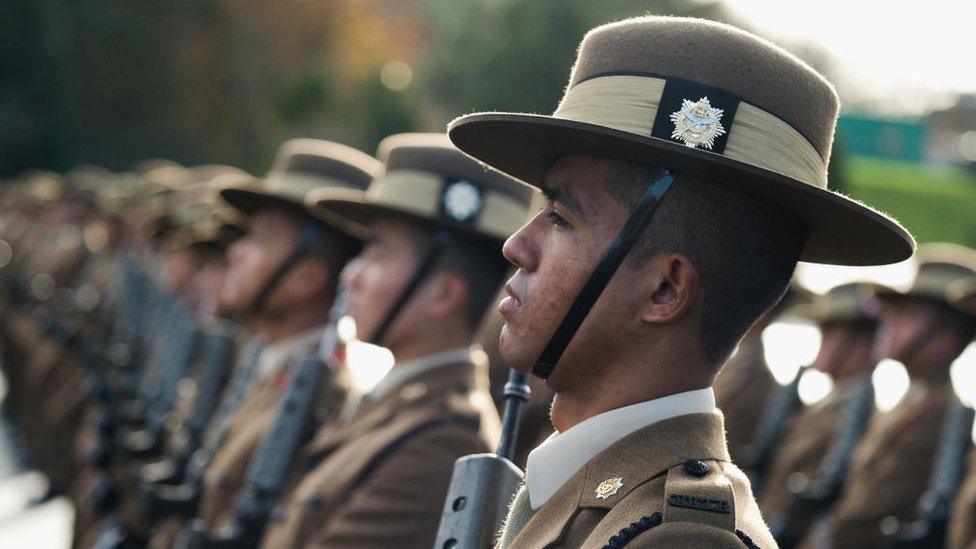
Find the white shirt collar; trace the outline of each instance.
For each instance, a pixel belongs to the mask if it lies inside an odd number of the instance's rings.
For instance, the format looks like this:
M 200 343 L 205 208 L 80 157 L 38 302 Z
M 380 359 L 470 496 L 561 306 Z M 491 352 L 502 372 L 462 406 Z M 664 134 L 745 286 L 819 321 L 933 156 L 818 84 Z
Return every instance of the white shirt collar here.
M 592 458 L 625 436 L 659 421 L 682 415 L 697 413 L 707 413 L 715 410 L 715 400 L 712 387 L 667 396 L 605 412 L 587 419 L 564 432 L 554 434 L 529 453 L 526 470 L 526 481 L 531 507 L 537 509 L 547 502 L 552 495 Z
M 370 400 L 375 401 L 419 375 L 442 366 L 473 361 L 471 348 L 466 346 L 446 350 L 402 363 L 394 365 L 389 371 L 368 393 Z

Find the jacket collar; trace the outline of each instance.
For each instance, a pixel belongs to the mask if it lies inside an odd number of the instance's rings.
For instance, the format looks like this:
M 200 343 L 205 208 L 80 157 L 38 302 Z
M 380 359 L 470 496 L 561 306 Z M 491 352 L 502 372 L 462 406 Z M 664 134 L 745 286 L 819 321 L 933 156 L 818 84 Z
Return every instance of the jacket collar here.
M 708 413 L 715 409 L 714 393 L 710 387 L 666 396 L 608 411 L 587 419 L 564 432 L 550 437 L 528 455 L 526 480 L 532 508 L 538 509 L 568 480 L 592 458 L 625 436 L 651 424 L 681 415 L 696 413 Z
M 400 388 L 362 406 L 355 415 L 337 424 L 326 424 L 318 432 L 307 447 L 308 458 L 313 459 L 330 452 L 345 441 L 364 435 L 390 420 L 404 410 L 420 406 L 437 406 L 456 409 L 462 414 L 469 412 L 473 415 L 477 415 L 477 411 L 467 405 L 468 395 L 474 388 L 476 383 L 476 367 L 469 361 L 442 365 L 418 374 Z
M 536 512 L 516 538 L 513 545 L 521 547 L 544 547 L 556 542 L 562 537 L 566 528 L 579 509 L 584 508 L 610 509 L 635 489 L 650 480 L 666 473 L 668 469 L 691 459 L 712 460 L 726 462 L 730 460 L 725 438 L 723 417 L 718 410 L 707 413 L 687 414 L 660 421 L 630 434 L 616 442 L 589 461 L 578 471 Z M 606 480 L 620 477 L 621 484 L 618 491 L 606 499 L 597 497 L 596 488 Z

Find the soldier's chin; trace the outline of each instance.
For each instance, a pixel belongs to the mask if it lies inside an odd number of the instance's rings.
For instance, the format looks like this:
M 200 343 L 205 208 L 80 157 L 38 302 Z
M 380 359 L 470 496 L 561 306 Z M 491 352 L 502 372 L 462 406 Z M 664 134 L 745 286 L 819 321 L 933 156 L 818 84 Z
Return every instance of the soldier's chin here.
M 499 352 L 507 366 L 522 373 L 531 373 L 535 361 L 532 352 L 523 344 L 519 341 L 503 327 L 500 337 L 499 348 Z

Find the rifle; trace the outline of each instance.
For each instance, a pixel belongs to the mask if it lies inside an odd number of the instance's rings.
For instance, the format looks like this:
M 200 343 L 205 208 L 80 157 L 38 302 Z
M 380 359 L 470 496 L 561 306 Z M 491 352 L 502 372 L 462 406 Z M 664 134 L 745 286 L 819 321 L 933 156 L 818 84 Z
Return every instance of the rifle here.
M 201 333 L 193 318 L 181 307 L 177 317 L 180 321 L 176 327 L 172 345 L 166 345 L 171 350 L 160 365 L 160 382 L 155 393 L 146 408 L 143 429 L 128 433 L 122 445 L 127 456 L 144 458 L 160 450 L 164 433 L 165 422 L 176 401 L 180 383 L 187 374 L 195 359 L 200 345 Z
M 903 523 L 892 516 L 882 520 L 881 527 L 885 535 L 885 547 L 889 549 L 916 548 L 941 548 L 945 546 L 946 530 L 952 507 L 963 471 L 965 461 L 971 442 L 971 434 L 976 411 L 957 400 L 948 411 L 942 431 L 928 487 L 919 499 L 916 521 Z
M 774 449 L 782 434 L 784 426 L 794 414 L 802 405 L 798 391 L 799 382 L 805 369 L 800 368 L 789 385 L 779 387 L 773 395 L 766 399 L 752 442 L 741 449 L 737 460 L 741 467 L 747 472 L 751 482 L 753 491 L 759 493 L 761 486 L 762 477 L 768 467 Z
M 820 465 L 814 478 L 798 485 L 789 487 L 794 499 L 789 516 L 773 519 L 770 530 L 781 547 L 792 547 L 804 533 L 796 528 L 799 516 L 819 515 L 826 511 L 839 497 L 846 477 L 851 458 L 866 429 L 875 408 L 874 388 L 870 376 L 864 376 L 855 387 L 844 418 L 831 443 L 830 448 Z
M 151 478 L 146 474 L 142 484 L 142 503 L 144 511 L 152 522 L 174 515 L 187 519 L 192 518 L 196 511 L 202 486 L 203 476 L 211 458 L 222 444 L 230 425 L 230 419 L 240 402 L 244 399 L 263 349 L 262 345 L 254 344 L 236 368 L 224 391 L 220 406 L 213 416 L 212 424 L 206 432 L 197 437 L 200 446 L 190 451 L 184 463 L 173 465 L 174 473 L 170 478 Z
M 505 403 L 504 407 L 502 431 L 497 453 L 474 454 L 458 459 L 455 464 L 434 547 L 491 547 L 495 536 L 503 522 L 510 502 L 523 479 L 524 475 L 512 461 L 514 455 L 523 406 L 530 394 L 527 375 L 512 369 L 504 390 Z
M 274 505 L 285 486 L 294 460 L 309 433 L 313 420 L 315 406 L 320 387 L 330 379 L 333 369 L 322 361 L 321 357 L 331 357 L 339 341 L 337 326 L 345 311 L 346 295 L 342 290 L 337 297 L 330 312 L 330 318 L 318 352 L 301 358 L 294 366 L 288 388 L 280 400 L 275 422 L 262 441 L 248 470 L 245 490 L 235 506 L 233 521 L 227 528 L 212 534 L 199 519 L 192 521 L 178 538 L 175 545 L 180 549 L 256 548 L 261 540 Z

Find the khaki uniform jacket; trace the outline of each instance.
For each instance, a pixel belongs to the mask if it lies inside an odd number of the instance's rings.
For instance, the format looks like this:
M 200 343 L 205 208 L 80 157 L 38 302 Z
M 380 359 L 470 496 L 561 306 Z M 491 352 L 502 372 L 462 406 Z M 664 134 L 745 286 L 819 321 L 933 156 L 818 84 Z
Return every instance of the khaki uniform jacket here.
M 286 344 L 288 348 L 274 347 L 274 351 L 283 362 L 268 375 L 249 394 L 232 416 L 228 430 L 219 451 L 214 455 L 205 472 L 198 516 L 211 532 L 230 523 L 234 512 L 235 502 L 243 489 L 252 457 L 277 417 L 278 403 L 287 386 L 288 373 L 301 357 L 314 352 L 318 341 L 313 337 L 300 337 Z M 331 407 L 341 405 L 343 391 L 338 387 L 329 387 L 324 392 L 323 403 Z
M 814 404 L 795 416 L 785 428 L 785 433 L 774 454 L 759 500 L 760 507 L 765 517 L 772 523 L 792 516 L 795 499 L 788 487 L 788 479 L 795 474 L 802 474 L 811 480 L 815 478 L 822 461 L 830 450 L 837 432 L 844 420 L 851 398 L 859 380 L 855 379 L 835 388 L 823 401 Z M 800 532 L 808 529 L 814 517 L 793 517 L 793 521 L 802 520 L 802 524 L 791 523 L 790 528 Z
M 976 549 L 976 450 L 972 450 L 970 456 L 967 475 L 955 501 L 949 525 L 948 548 L 953 549 Z
M 358 409 L 353 417 L 342 423 L 323 426 L 307 449 L 308 466 L 293 489 L 284 495 L 265 536 L 263 547 L 272 548 L 313 546 L 332 548 L 429 548 L 433 545 L 455 460 L 466 455 L 488 451 L 489 442 L 485 433 L 497 432 L 499 421 L 487 390 L 487 375 L 468 363 L 441 366 L 416 375 L 399 388 Z
M 593 458 L 534 513 L 509 546 L 514 549 L 569 548 L 638 547 L 776 547 L 762 518 L 746 476 L 729 459 L 721 412 L 703 414 L 688 414 L 658 422 L 626 436 Z M 618 491 L 605 498 L 598 497 L 597 489 L 604 481 L 620 477 L 622 485 Z
M 770 372 L 765 362 L 764 351 L 760 338 L 756 337 L 751 341 L 743 344 L 739 351 L 726 364 L 720 372 L 713 386 L 715 392 L 716 406 L 724 413 L 728 444 L 733 457 L 745 446 L 754 442 L 755 432 L 766 402 L 779 386 Z
M 902 521 L 909 521 L 915 518 L 919 498 L 926 489 L 933 466 L 935 450 L 938 445 L 943 419 L 953 396 L 949 383 L 929 385 L 914 382 L 903 399 L 894 409 L 884 413 L 876 414 L 852 458 L 844 489 L 829 520 L 810 530 L 803 547 L 878 547 L 883 542 L 879 522 L 887 516 L 893 516 Z

